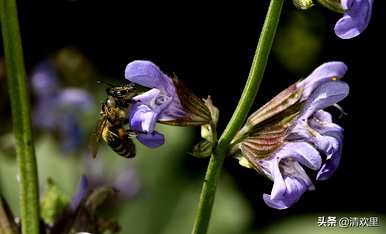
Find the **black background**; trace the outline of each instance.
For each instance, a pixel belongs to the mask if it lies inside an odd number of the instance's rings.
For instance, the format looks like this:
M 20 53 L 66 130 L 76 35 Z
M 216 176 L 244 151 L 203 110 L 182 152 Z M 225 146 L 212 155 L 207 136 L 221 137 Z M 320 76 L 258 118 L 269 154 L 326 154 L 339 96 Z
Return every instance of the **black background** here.
M 19 15 L 27 70 L 47 55 L 65 46 L 75 46 L 88 56 L 101 72 L 116 77 L 123 77 L 124 68 L 129 61 L 136 59 L 149 59 L 156 63 L 167 73 L 175 72 L 197 95 L 203 97 L 210 93 L 221 112 L 220 129 L 224 128 L 237 103 L 246 79 L 269 1 L 236 1 L 232 2 L 220 1 L 185 1 L 175 2 L 161 1 L 156 3 L 148 1 L 62 1 L 55 0 L 46 2 L 40 1 L 19 1 Z M 340 168 L 330 180 L 316 183 L 317 190 L 305 194 L 298 203 L 288 210 L 279 211 L 266 207 L 261 198 L 262 194 L 269 192 L 272 186 L 270 182 L 260 177 L 253 171 L 239 167 L 235 160 L 228 159 L 224 165 L 234 176 L 241 190 L 255 208 L 256 226 L 263 226 L 278 218 L 301 213 L 318 212 L 329 214 L 336 211 L 349 212 L 376 212 L 385 214 L 385 194 L 383 190 L 385 166 L 384 161 L 384 93 L 385 39 L 384 35 L 386 18 L 384 2 L 377 0 L 374 5 L 372 21 L 366 31 L 358 37 L 351 40 L 340 40 L 333 32 L 333 27 L 339 15 L 322 9 L 323 15 L 327 18 L 328 34 L 324 39 L 323 53 L 315 67 L 326 61 L 339 60 L 344 61 L 349 67 L 345 80 L 351 88 L 349 97 L 341 103 L 348 115 L 338 121 L 345 129 L 344 150 Z M 291 76 L 271 55 L 266 71 L 264 79 L 254 107 L 255 109 L 300 77 Z M 186 164 L 194 176 L 202 177 L 208 161 L 188 158 Z M 290 0 L 284 4 L 282 20 L 286 19 L 287 12 L 295 10 Z

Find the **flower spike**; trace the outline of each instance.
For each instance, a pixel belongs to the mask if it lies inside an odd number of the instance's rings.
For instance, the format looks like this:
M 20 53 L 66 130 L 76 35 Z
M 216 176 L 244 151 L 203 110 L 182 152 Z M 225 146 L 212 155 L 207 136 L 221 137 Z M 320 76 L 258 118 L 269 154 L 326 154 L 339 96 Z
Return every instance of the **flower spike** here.
M 328 179 L 338 167 L 342 151 L 343 129 L 332 121 L 331 115 L 323 109 L 334 105 L 346 97 L 350 91 L 348 85 L 339 79 L 344 76 L 347 68 L 343 62 L 330 62 L 322 65 L 316 69 L 305 79 L 290 86 L 250 116 L 245 125 L 237 134 L 232 143 L 231 153 L 239 160 L 240 165 L 255 169 L 261 174 L 271 179 L 274 183 L 271 194 L 264 194 L 263 199 L 268 206 L 278 209 L 286 209 L 298 200 L 305 191 L 314 189 L 314 185 L 304 170 L 302 166 L 318 171 L 316 179 L 321 180 Z

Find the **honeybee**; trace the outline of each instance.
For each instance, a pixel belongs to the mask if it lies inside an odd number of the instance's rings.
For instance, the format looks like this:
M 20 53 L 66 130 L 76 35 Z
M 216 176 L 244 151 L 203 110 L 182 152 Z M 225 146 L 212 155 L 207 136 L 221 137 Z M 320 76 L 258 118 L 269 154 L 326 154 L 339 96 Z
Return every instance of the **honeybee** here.
M 124 86 L 111 87 L 105 90 L 108 96 L 102 106 L 100 113 L 100 117 L 97 123 L 96 130 L 93 137 L 91 148 L 93 157 L 96 157 L 97 152 L 97 148 L 101 140 L 105 141 L 111 148 L 114 151 L 122 157 L 130 158 L 135 157 L 136 153 L 135 145 L 131 139 L 139 134 L 139 132 L 131 129 L 123 128 L 129 122 L 128 117 L 128 113 L 130 106 L 133 102 L 132 98 L 143 91 L 142 89 L 137 87 L 133 84 L 123 85 Z

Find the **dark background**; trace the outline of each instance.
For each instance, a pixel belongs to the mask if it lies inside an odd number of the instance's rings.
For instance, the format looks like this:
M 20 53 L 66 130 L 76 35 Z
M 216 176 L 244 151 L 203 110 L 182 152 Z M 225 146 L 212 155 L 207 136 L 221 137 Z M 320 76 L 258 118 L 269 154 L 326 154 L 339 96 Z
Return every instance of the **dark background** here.
M 86 54 L 101 72 L 110 76 L 123 78 L 124 68 L 129 61 L 136 59 L 148 59 L 156 63 L 167 73 L 175 72 L 198 96 L 205 97 L 208 93 L 212 96 L 215 104 L 221 110 L 220 131 L 224 128 L 237 103 L 246 79 L 269 1 L 235 1 L 231 2 L 221 1 L 166 2 L 134 1 L 55 1 L 18 1 L 22 38 L 24 47 L 27 70 L 49 54 L 63 47 L 72 46 Z M 261 89 L 257 96 L 254 109 L 263 104 L 280 91 L 302 76 L 306 76 L 317 66 L 327 61 L 338 60 L 344 61 L 350 67 L 344 79 L 351 87 L 350 96 L 340 104 L 349 115 L 336 121 L 345 128 L 344 150 L 340 168 L 330 180 L 316 183 L 316 191 L 307 193 L 292 208 L 282 211 L 275 210 L 266 206 L 261 198 L 262 194 L 270 191 L 272 184 L 253 171 L 241 168 L 235 160 L 228 159 L 224 167 L 233 174 L 241 190 L 254 206 L 256 226 L 263 226 L 278 218 L 296 214 L 316 212 L 330 214 L 334 212 L 374 212 L 385 214 L 385 194 L 383 190 L 385 165 L 384 160 L 384 93 L 385 39 L 384 34 L 386 18 L 384 11 L 385 3 L 379 0 L 374 3 L 372 20 L 366 31 L 358 37 L 351 40 L 342 40 L 336 37 L 332 29 L 339 15 L 318 6 L 314 7 L 326 18 L 326 29 L 323 38 L 323 48 L 321 56 L 308 73 L 294 74 L 289 72 L 278 63 L 274 56 L 270 57 Z M 188 157 L 185 166 L 194 177 L 202 178 L 208 161 Z M 295 10 L 291 1 L 285 1 L 281 24 L 285 21 L 289 13 Z

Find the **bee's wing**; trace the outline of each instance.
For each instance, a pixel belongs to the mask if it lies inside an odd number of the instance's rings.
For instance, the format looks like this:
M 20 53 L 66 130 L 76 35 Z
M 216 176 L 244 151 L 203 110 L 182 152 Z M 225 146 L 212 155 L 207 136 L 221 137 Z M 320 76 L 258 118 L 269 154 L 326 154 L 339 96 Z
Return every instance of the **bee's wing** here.
M 102 137 L 103 131 L 108 121 L 107 117 L 103 117 L 98 120 L 95 130 L 96 131 L 92 133 L 90 143 L 90 148 L 92 155 L 93 158 L 95 158 L 97 153 L 99 142 L 100 142 Z

